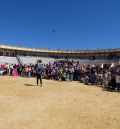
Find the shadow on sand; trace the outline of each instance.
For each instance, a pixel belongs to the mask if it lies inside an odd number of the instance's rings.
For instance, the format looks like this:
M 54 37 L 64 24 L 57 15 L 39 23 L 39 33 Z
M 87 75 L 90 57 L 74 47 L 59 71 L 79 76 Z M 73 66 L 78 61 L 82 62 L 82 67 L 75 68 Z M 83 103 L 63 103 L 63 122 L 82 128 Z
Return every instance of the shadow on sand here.
M 103 91 L 112 92 L 120 93 L 120 91 L 118 92 L 119 91 L 115 91 L 115 89 L 106 88 L 102 88 Z
M 38 85 L 27 84 L 23 84 L 26 86 L 36 86 Z

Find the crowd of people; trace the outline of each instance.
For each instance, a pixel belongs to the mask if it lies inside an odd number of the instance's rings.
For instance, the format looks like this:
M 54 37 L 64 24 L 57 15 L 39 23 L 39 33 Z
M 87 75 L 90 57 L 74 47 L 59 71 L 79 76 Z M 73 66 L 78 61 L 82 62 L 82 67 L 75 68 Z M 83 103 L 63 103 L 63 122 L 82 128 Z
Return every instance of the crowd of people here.
M 105 65 L 101 67 L 102 66 L 97 66 L 91 65 L 93 66 L 87 65 L 82 65 L 78 62 L 71 61 L 67 61 L 61 60 L 62 61 L 57 61 L 53 63 L 46 64 L 42 64 L 42 77 L 43 79 L 47 79 L 63 81 L 81 81 L 79 82 L 84 83 L 87 85 L 97 85 L 102 86 L 106 88 L 108 88 L 112 90 L 120 91 L 120 65 L 115 65 L 117 66 L 112 67 Z M 20 64 L 19 65 L 7 64 L 3 64 L 1 65 L 0 66 L 0 75 L 20 76 L 23 77 L 36 77 L 36 75 L 37 65 L 31 65 L 33 64 L 28 65 L 24 65 Z

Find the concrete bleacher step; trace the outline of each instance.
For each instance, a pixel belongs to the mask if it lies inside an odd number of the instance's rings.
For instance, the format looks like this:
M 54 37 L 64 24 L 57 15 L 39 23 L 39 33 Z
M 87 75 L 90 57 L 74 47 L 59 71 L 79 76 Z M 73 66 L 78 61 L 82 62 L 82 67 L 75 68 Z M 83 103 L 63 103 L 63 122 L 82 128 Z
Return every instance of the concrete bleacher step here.
M 50 62 L 52 63 L 56 60 L 54 58 L 48 57 L 40 57 L 26 56 L 19 56 L 19 59 L 23 65 L 24 64 L 28 65 L 31 64 L 36 64 L 37 62 L 37 60 L 42 60 L 42 63 L 47 64 Z
M 16 57 L 10 57 L 4 56 L 0 56 L 0 64 L 6 63 L 11 64 L 18 64 L 18 61 Z

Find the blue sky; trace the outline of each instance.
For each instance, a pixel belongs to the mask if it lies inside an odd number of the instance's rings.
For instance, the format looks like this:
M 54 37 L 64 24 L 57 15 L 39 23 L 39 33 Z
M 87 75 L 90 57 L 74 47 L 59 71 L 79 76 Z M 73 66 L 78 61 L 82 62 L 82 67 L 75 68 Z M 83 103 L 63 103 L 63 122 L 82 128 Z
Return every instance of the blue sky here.
M 0 0 L 0 43 L 3 44 L 23 46 L 29 47 L 40 48 L 63 49 L 82 49 L 115 48 L 120 48 L 120 0 Z M 54 34 L 51 30 L 55 29 Z

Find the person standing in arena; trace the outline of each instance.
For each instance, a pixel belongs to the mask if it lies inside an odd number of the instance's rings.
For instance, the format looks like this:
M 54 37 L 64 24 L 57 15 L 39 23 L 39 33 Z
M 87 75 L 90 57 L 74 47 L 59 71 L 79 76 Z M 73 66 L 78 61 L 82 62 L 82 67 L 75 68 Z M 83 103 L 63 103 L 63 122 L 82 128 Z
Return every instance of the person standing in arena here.
M 41 60 L 39 60 L 38 62 L 37 60 L 36 71 L 37 82 L 37 86 L 38 84 L 40 79 L 40 83 L 42 87 L 42 74 L 43 70 Z

